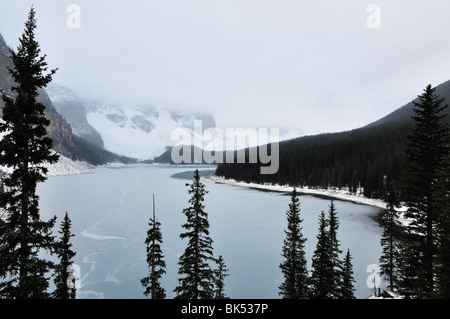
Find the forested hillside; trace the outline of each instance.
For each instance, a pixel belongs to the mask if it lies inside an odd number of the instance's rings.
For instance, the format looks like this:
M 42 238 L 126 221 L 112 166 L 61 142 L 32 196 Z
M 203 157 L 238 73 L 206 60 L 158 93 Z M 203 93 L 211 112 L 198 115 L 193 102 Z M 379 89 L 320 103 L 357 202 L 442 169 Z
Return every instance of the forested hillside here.
M 260 174 L 261 163 L 249 164 L 247 159 L 245 164 L 220 164 L 216 171 L 216 175 L 248 182 L 288 184 L 299 186 L 324 187 L 347 187 L 354 193 L 361 186 L 366 197 L 383 198 L 391 180 L 394 180 L 401 193 L 405 143 L 413 124 L 411 117 L 413 113 L 413 103 L 411 102 L 383 118 L 364 127 L 344 132 L 306 136 L 280 143 L 280 163 L 278 173 L 271 175 L 264 175 Z M 450 80 L 436 87 L 436 91 L 441 97 L 445 97 L 446 103 L 450 103 Z

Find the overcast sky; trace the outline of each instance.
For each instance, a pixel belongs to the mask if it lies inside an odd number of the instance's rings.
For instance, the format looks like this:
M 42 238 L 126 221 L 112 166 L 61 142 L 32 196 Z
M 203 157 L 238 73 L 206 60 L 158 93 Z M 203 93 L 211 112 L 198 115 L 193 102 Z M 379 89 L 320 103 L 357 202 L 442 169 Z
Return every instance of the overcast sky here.
M 450 79 L 450 0 L 338 0 L 303 1 L 299 0 L 50 0 L 0 0 L 0 32 L 11 47 L 16 48 L 32 3 L 35 7 L 38 21 L 37 38 L 50 66 L 60 68 L 53 81 L 70 88 L 81 97 L 107 98 L 129 103 L 142 102 L 190 111 L 206 111 L 214 114 L 218 127 L 273 127 L 298 129 L 304 134 L 349 130 L 365 125 L 384 116 L 419 95 L 427 84 L 437 85 Z M 76 4 L 80 10 L 79 20 L 68 10 L 69 4 Z M 376 4 L 380 11 L 373 10 L 372 4 Z

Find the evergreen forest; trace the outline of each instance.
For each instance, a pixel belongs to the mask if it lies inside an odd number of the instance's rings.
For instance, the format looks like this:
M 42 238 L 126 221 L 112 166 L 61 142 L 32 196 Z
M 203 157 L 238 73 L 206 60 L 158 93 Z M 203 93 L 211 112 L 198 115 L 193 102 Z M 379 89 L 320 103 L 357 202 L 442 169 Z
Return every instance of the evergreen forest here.
M 304 186 L 322 188 L 347 188 L 352 194 L 360 193 L 369 198 L 386 199 L 389 183 L 394 180 L 400 199 L 404 199 L 405 153 L 407 138 L 414 126 L 413 117 L 414 102 L 409 103 L 381 119 L 364 127 L 344 132 L 306 136 L 279 143 L 279 169 L 277 173 L 264 175 L 260 173 L 261 163 L 252 163 L 246 158 L 245 163 L 227 163 L 219 164 L 216 171 L 216 175 L 245 182 L 266 183 L 295 186 L 300 188 Z M 450 102 L 450 80 L 436 87 L 436 94 Z M 442 120 L 449 124 L 450 115 Z M 443 114 L 450 114 L 448 107 Z

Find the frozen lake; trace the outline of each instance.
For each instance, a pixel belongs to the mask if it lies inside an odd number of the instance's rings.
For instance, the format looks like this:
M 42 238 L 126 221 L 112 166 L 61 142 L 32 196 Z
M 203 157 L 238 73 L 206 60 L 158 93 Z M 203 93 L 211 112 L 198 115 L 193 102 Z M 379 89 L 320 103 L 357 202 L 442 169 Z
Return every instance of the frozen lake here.
M 140 281 L 148 272 L 145 260 L 145 240 L 149 219 L 152 213 L 152 194 L 155 194 L 157 219 L 161 222 L 163 239 L 162 247 L 167 266 L 162 282 L 168 298 L 174 298 L 173 290 L 177 284 L 178 258 L 184 251 L 187 243 L 178 237 L 187 218 L 181 212 L 188 204 L 189 197 L 187 183 L 191 182 L 190 174 L 180 174 L 184 172 L 192 172 L 197 168 L 201 171 L 211 171 L 212 167 L 196 166 L 137 165 L 133 166 L 114 166 L 95 169 L 93 174 L 52 177 L 38 186 L 42 219 L 46 219 L 54 215 L 58 216 L 57 227 L 58 231 L 64 214 L 67 210 L 72 221 L 72 232 L 76 235 L 72 239 L 76 253 L 75 262 L 81 269 L 81 287 L 77 293 L 77 298 L 145 298 Z M 286 217 L 290 196 L 281 193 L 269 192 L 220 184 L 201 178 L 209 192 L 205 198 L 205 210 L 209 213 L 210 230 L 215 256 L 222 255 L 230 271 L 225 283 L 226 294 L 232 298 L 279 298 L 278 287 L 283 279 L 279 266 L 282 260 L 281 253 L 286 225 Z M 369 296 L 372 290 L 367 287 L 366 280 L 371 273 L 366 271 L 369 264 L 377 264 L 381 252 L 380 239 L 382 231 L 375 219 L 381 209 L 374 207 L 335 200 L 340 224 L 338 234 L 344 254 L 349 248 L 353 257 L 356 297 L 363 298 Z M 331 200 L 304 195 L 300 196 L 303 233 L 307 239 L 306 252 L 309 270 L 318 232 L 318 218 L 321 211 L 327 212 Z

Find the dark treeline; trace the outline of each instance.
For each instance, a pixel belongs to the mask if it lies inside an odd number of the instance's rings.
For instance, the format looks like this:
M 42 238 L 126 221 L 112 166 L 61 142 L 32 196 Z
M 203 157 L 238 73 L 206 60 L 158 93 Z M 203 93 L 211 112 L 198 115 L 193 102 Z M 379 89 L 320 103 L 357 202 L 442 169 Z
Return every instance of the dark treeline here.
M 279 143 L 279 169 L 277 173 L 272 175 L 264 175 L 260 173 L 261 163 L 250 164 L 247 156 L 244 164 L 226 163 L 218 165 L 216 175 L 247 182 L 282 184 L 288 184 L 300 187 L 304 186 L 325 188 L 330 187 L 340 188 L 347 187 L 355 194 L 360 186 L 364 196 L 375 198 L 386 198 L 389 184 L 394 181 L 400 200 L 404 200 L 404 166 L 407 137 L 411 132 L 414 126 L 413 116 L 414 100 L 381 119 L 364 127 L 339 133 L 331 133 L 302 137 Z M 443 98 L 450 101 L 450 80 L 436 87 L 436 93 Z M 447 115 L 446 122 L 450 121 Z M 448 109 L 444 112 L 449 113 Z
M 77 149 L 74 149 L 72 154 L 77 154 L 72 156 L 72 160 L 82 160 L 87 162 L 93 165 L 102 165 L 113 162 L 118 162 L 128 164 L 133 164 L 138 162 L 137 159 L 132 158 L 115 154 L 91 143 L 80 137 L 76 135 L 72 135 L 72 140 Z
M 288 184 L 296 186 L 325 187 L 347 187 L 353 192 L 357 192 L 358 188 L 362 186 L 364 195 L 368 197 L 384 197 L 387 190 L 387 186 L 391 180 L 395 181 L 397 186 L 401 187 L 402 171 L 402 164 L 404 157 L 404 146 L 411 124 L 407 122 L 399 126 L 391 126 L 389 130 L 384 126 L 367 127 L 346 132 L 303 137 L 280 143 L 279 168 L 277 174 L 267 175 L 260 174 L 260 163 L 250 164 L 247 159 L 244 164 L 222 164 L 217 167 L 216 175 L 248 182 Z

